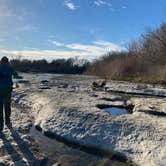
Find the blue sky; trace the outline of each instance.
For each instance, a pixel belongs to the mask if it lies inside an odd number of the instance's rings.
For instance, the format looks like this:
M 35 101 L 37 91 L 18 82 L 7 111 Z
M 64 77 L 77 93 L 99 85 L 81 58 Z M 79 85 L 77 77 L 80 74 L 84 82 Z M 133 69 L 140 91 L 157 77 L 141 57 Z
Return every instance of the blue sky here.
M 153 29 L 159 27 L 160 24 L 165 21 L 166 15 L 166 0 L 0 0 L 0 56 L 7 55 L 13 58 L 14 57 L 19 56 L 23 58 L 34 59 L 42 59 L 44 58 L 49 60 L 59 58 L 66 58 L 78 56 L 79 58 L 93 59 L 97 58 L 109 51 L 122 51 L 130 41 L 138 38 L 146 29 L 151 28 Z

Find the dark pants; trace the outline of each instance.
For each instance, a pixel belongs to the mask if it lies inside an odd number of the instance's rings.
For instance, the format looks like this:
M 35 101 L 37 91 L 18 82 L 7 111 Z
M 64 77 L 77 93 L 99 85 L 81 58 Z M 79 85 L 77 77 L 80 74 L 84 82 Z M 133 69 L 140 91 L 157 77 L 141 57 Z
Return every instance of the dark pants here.
M 4 124 L 4 112 L 5 114 L 5 121 L 6 125 L 8 123 L 10 123 L 11 107 L 11 95 L 12 91 L 11 88 L 7 88 L 9 89 L 0 89 L 0 129 L 2 129 Z

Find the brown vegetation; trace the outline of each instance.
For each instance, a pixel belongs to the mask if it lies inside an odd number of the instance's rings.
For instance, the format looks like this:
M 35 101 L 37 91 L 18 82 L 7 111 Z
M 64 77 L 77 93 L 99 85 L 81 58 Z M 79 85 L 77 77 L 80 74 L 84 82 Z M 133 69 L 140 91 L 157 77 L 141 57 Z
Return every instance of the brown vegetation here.
M 96 75 L 105 78 L 120 80 L 126 80 L 143 82 L 160 83 L 166 84 L 166 23 L 163 23 L 157 30 L 149 31 L 142 35 L 139 41 L 133 41 L 129 44 L 128 51 L 120 52 L 113 52 L 109 53 L 101 58 L 92 63 L 90 67 L 88 69 L 87 73 Z

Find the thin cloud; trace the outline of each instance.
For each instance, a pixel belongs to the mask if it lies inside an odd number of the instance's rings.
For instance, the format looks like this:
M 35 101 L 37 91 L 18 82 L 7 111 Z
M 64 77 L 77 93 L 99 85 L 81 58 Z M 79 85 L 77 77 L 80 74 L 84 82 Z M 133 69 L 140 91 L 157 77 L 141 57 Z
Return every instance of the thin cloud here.
M 65 6 L 69 9 L 72 10 L 76 10 L 77 9 L 76 5 L 72 2 L 68 0 L 64 1 Z
M 95 3 L 94 4 L 97 6 L 107 6 L 111 7 L 113 5 L 111 3 L 103 0 L 97 0 L 93 2 Z
M 52 45 L 53 44 L 58 47 L 64 46 L 62 47 L 66 48 L 76 51 L 85 51 L 91 53 L 89 54 L 94 53 L 94 55 L 99 53 L 100 55 L 107 52 L 112 51 L 120 51 L 126 49 L 122 47 L 111 42 L 107 41 L 99 40 L 100 41 L 91 42 L 93 43 L 89 45 L 77 43 L 66 44 L 61 42 L 56 41 L 52 41 Z
M 106 47 L 108 50 L 109 51 L 120 51 L 125 50 L 125 48 L 120 46 L 108 41 L 99 40 L 99 41 L 94 42 L 94 44 L 97 44 L 95 45 L 100 46 L 105 49 Z
M 8 20 L 13 19 L 15 19 L 17 21 L 24 21 L 27 17 L 32 16 L 33 16 L 33 13 L 28 11 L 23 8 L 15 7 L 11 5 L 8 5 L 10 4 L 6 2 L 8 1 L 0 1 L 0 19 L 4 19 L 8 21 Z
M 65 48 L 62 50 L 31 50 L 33 49 L 25 50 L 4 50 L 0 49 L 0 55 L 5 55 L 17 57 L 18 55 L 22 57 L 22 58 L 33 59 L 51 59 L 66 58 L 64 59 L 75 57 L 77 56 L 78 57 L 86 59 L 94 59 L 98 58 L 103 55 L 109 52 L 114 51 L 120 51 L 118 52 L 125 50 L 125 48 L 112 43 L 107 41 L 96 41 L 89 45 L 86 45 L 78 43 L 73 43 L 69 44 L 61 43 L 57 41 L 55 41 L 56 46 L 60 46 L 59 47 L 63 46 Z
M 52 44 L 59 47 L 64 46 L 64 44 L 60 42 L 56 41 L 51 41 Z
M 31 18 L 35 17 L 34 16 L 34 13 L 28 10 L 17 5 L 17 6 L 12 4 L 12 1 L 6 0 L 0 0 L 0 30 L 5 36 L 6 32 L 15 33 L 15 32 L 17 33 L 25 31 L 32 31 L 36 30 L 36 27 L 30 23 Z M 11 29 L 10 25 L 11 27 L 12 25 L 12 31 Z M 14 19 L 14 23 L 13 21 Z

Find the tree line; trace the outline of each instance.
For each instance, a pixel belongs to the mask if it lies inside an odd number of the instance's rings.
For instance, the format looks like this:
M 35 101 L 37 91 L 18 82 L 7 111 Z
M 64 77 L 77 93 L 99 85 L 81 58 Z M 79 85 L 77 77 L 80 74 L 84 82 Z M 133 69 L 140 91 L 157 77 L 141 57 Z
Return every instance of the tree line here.
M 111 52 L 105 55 L 99 59 L 94 61 L 88 68 L 87 73 L 99 76 L 105 78 L 119 80 L 126 80 L 142 82 L 161 83 L 166 85 L 166 23 L 162 23 L 160 27 L 157 29 L 153 30 L 149 30 L 142 34 L 139 40 L 130 42 L 128 46 L 127 51 L 119 52 Z
M 74 59 L 70 58 L 72 59 L 60 59 L 54 60 L 50 62 L 47 62 L 49 61 L 42 59 L 44 60 L 38 60 L 16 59 L 11 60 L 10 63 L 13 68 L 15 68 L 15 70 L 22 72 L 27 72 L 44 73 L 48 73 L 71 74 L 81 74 L 85 72 L 86 71 L 89 64 L 89 62 L 88 61 L 81 65 L 78 64 L 74 64 Z

